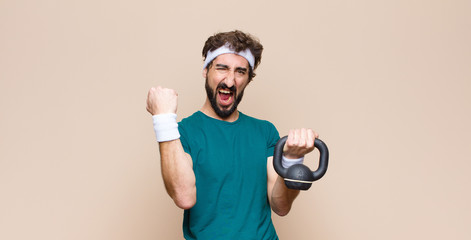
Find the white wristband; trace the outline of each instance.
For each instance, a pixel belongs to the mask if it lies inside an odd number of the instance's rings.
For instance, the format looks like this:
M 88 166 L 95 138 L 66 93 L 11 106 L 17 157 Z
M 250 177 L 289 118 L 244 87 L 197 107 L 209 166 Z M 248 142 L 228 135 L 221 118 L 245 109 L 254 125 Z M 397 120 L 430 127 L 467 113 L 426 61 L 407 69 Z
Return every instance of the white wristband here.
M 305 157 L 303 157 L 296 159 L 289 159 L 284 157 L 286 156 L 282 156 L 282 165 L 284 168 L 288 168 L 296 164 L 303 164 L 304 158 Z
M 174 140 L 180 138 L 180 135 L 178 129 L 178 125 L 176 121 L 176 119 L 177 115 L 173 113 L 169 113 L 167 114 L 162 114 L 154 115 L 152 116 L 153 120 L 153 124 L 155 132 L 156 137 L 158 142 L 162 142 Z

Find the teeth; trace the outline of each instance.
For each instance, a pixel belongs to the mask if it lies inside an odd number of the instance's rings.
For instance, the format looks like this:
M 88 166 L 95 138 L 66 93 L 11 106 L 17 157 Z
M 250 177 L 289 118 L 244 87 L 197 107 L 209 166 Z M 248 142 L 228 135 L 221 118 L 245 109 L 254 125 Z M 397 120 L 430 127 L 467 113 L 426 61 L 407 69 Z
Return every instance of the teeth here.
M 219 90 L 220 93 L 226 94 L 230 94 L 232 92 L 228 90 Z

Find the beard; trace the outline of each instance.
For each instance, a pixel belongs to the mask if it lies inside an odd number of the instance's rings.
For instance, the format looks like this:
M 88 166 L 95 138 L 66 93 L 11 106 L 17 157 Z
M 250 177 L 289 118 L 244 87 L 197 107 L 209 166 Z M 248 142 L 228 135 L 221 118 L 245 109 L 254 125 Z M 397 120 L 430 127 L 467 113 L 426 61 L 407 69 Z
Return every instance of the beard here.
M 213 91 L 209 85 L 207 77 L 206 80 L 205 87 L 207 96 L 210 101 L 212 107 L 215 112 L 220 118 L 225 119 L 229 117 L 237 108 L 238 104 L 241 102 L 244 92 L 244 90 L 241 91 L 239 95 L 237 95 L 237 87 L 233 86 L 229 88 L 225 83 L 220 82 L 216 88 L 216 91 Z M 217 93 L 219 89 L 227 89 L 231 91 L 234 95 L 235 99 L 233 103 L 229 108 L 223 107 L 222 108 L 218 105 L 217 100 Z

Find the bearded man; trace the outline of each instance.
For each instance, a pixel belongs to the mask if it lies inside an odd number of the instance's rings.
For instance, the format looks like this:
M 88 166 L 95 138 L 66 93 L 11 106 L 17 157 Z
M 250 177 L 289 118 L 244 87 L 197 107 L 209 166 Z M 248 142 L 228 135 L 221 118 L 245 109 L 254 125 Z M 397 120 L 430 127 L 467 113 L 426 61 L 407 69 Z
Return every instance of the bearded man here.
M 242 99 L 245 89 L 255 76 L 254 72 L 260 63 L 263 49 L 259 41 L 249 34 L 239 31 L 218 33 L 208 38 L 203 48 L 202 54 L 204 58 L 203 72 L 207 97 L 202 107 L 190 116 L 177 123 L 177 94 L 174 90 L 161 87 L 151 88 L 147 100 L 147 111 L 152 114 L 156 136 L 159 144 L 162 174 L 166 190 L 177 206 L 184 209 L 183 234 L 185 239 L 242 239 L 271 240 L 278 239 L 271 217 L 271 210 L 281 216 L 288 214 L 299 190 L 288 189 L 283 180 L 274 170 L 272 162 L 274 147 L 280 136 L 273 123 L 246 115 L 238 110 L 238 105 Z M 286 167 L 303 162 L 303 156 L 314 149 L 314 141 L 318 136 L 312 129 L 293 129 L 289 132 L 283 155 L 282 163 Z

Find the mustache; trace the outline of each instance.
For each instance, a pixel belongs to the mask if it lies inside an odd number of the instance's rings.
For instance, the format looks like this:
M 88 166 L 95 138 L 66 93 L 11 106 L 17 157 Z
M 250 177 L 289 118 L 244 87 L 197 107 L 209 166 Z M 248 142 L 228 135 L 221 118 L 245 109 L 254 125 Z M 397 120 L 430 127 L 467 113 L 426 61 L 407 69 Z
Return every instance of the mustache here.
M 222 82 L 218 84 L 217 89 L 227 89 L 235 93 L 236 93 L 237 88 L 236 88 L 234 84 L 232 87 L 228 87 L 224 82 Z

